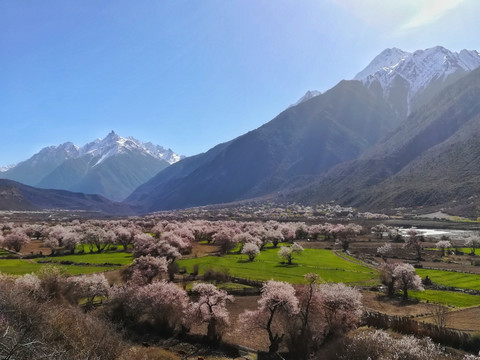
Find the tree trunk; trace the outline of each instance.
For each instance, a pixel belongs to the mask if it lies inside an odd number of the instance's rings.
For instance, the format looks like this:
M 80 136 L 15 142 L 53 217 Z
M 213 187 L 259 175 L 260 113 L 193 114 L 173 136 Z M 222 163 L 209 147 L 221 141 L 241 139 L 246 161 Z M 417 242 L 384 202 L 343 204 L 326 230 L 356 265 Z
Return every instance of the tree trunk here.
M 418 261 L 422 260 L 421 251 L 422 250 L 420 246 L 418 249 L 417 247 L 417 260 L 420 260 Z
M 280 336 L 277 334 L 274 335 L 271 328 L 272 322 L 276 311 L 276 307 L 272 308 L 274 309 L 270 309 L 270 314 L 269 318 L 267 322 L 266 328 L 270 342 L 269 349 L 269 353 L 274 353 L 278 351 L 279 347 L 280 344 L 283 339 L 283 334 Z
M 272 336 L 269 332 L 270 343 L 269 348 L 269 353 L 275 353 L 278 351 L 280 344 L 283 339 L 283 333 L 280 337 L 278 334 Z
M 387 288 L 387 296 L 389 297 L 393 297 L 395 293 L 394 281 L 390 281 L 392 282 L 388 283 Z
M 207 331 L 207 339 L 212 342 L 218 341 L 217 340 L 216 327 L 216 321 L 213 317 L 208 324 Z

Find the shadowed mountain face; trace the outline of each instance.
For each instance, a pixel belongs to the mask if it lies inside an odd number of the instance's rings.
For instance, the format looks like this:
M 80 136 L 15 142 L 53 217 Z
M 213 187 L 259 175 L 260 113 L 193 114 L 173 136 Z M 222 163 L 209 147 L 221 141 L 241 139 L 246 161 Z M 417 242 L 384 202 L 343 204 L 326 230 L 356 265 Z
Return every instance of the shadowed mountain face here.
M 381 96 L 376 97 L 358 81 L 342 81 L 330 91 L 287 109 L 270 122 L 257 129 L 224 144 L 219 145 L 207 152 L 181 161 L 165 169 L 130 195 L 126 202 L 140 207 L 147 211 L 152 211 L 234 201 L 271 193 L 286 188 L 302 185 L 337 164 L 356 158 L 387 132 L 394 128 L 398 120 Z
M 304 202 L 315 202 L 335 199 L 341 203 L 366 208 L 385 209 L 405 206 L 436 205 L 459 201 L 465 202 L 472 201 L 478 203 L 478 196 L 480 188 L 480 145 L 478 141 L 480 134 L 480 69 L 477 69 L 445 89 L 428 104 L 415 112 L 393 132 L 382 139 L 379 143 L 356 160 L 333 168 L 314 185 L 310 185 L 286 197 Z
M 88 155 L 73 159 L 69 159 L 60 165 L 40 182 L 36 185 L 41 188 L 62 189 L 85 193 L 100 194 L 108 198 L 116 201 L 120 201 L 124 199 L 138 186 L 147 181 L 161 170 L 170 165 L 166 161 L 134 151 L 128 150 L 120 154 L 107 158 L 97 165 L 96 163 L 101 157 Z
M 60 190 L 49 190 L 36 188 L 18 183 L 12 180 L 0 179 L 0 210 L 14 210 L 23 211 L 52 209 L 73 210 L 81 210 L 99 212 L 108 214 L 123 215 L 133 214 L 133 210 L 127 205 L 113 202 L 99 195 L 91 195 Z

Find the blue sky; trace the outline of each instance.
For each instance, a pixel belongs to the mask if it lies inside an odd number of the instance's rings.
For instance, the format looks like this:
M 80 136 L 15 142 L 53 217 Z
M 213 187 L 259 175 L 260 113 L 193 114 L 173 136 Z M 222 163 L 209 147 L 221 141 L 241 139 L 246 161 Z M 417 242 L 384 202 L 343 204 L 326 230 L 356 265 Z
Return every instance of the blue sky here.
M 255 128 L 270 120 L 310 89 L 327 90 L 343 79 L 349 79 L 366 66 L 373 57 L 386 48 L 395 46 L 409 51 L 440 45 L 456 51 L 466 48 L 479 50 L 480 23 L 476 17 L 480 12 L 479 0 L 265 0 L 133 1 L 61 0 L 51 1 L 1 0 L 0 6 L 0 166 L 24 160 L 45 146 L 71 141 L 80 146 L 113 130 L 123 136 L 131 136 L 168 147 L 181 154 L 194 155 Z

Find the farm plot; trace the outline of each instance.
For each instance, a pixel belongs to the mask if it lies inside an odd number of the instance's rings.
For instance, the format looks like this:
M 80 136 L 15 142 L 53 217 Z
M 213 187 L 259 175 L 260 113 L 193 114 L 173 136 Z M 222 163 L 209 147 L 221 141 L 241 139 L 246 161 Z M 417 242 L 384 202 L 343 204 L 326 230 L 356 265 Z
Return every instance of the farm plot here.
M 416 273 L 421 277 L 424 278 L 428 275 L 432 282 L 439 285 L 446 286 L 455 287 L 465 289 L 480 290 L 480 275 L 476 274 L 472 274 L 459 272 L 436 270 L 426 269 L 416 269 Z
M 15 275 L 23 275 L 28 273 L 37 272 L 42 267 L 47 265 L 45 264 L 38 263 L 34 261 L 15 259 L 0 259 L 0 273 Z M 87 274 L 112 270 L 120 268 L 119 266 L 115 267 L 109 266 L 108 267 L 102 266 L 89 266 L 67 265 L 57 265 L 60 267 L 64 268 L 68 274 L 72 275 Z
M 426 290 L 422 291 L 409 291 L 409 296 L 426 302 L 433 303 L 437 303 L 461 308 L 468 307 L 476 306 L 480 305 L 480 296 L 476 295 L 467 294 L 460 292 L 441 291 L 435 290 Z
M 200 275 L 208 269 L 214 269 L 218 271 L 228 271 L 231 276 L 263 281 L 271 279 L 293 283 L 300 283 L 304 281 L 303 276 L 307 273 L 317 273 L 324 282 L 342 282 L 352 284 L 372 284 L 377 282 L 378 275 L 376 270 L 370 268 L 356 261 L 352 261 L 338 257 L 331 250 L 313 249 L 306 249 L 301 253 L 295 254 L 292 265 L 283 264 L 278 256 L 278 248 L 267 248 L 261 252 L 253 262 L 248 261 L 245 255 L 230 254 L 223 257 L 213 256 L 180 260 L 179 265 L 187 268 L 187 272 L 192 272 L 195 264 L 199 265 Z
M 480 316 L 480 307 L 471 307 L 473 308 L 462 309 L 457 311 L 453 311 L 447 314 L 446 325 L 447 327 L 463 331 L 480 332 L 480 323 L 478 320 Z M 435 316 L 422 318 L 422 321 L 433 323 L 435 322 L 435 317 Z

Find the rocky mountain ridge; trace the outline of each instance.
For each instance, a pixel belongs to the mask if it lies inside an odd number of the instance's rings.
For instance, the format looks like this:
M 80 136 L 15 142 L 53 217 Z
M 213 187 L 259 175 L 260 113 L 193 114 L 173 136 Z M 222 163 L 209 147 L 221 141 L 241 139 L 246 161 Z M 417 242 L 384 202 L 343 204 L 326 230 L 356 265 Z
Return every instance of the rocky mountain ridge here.
M 97 139 L 80 147 L 70 142 L 44 148 L 30 158 L 0 173 L 0 177 L 13 180 L 28 185 L 44 188 L 68 190 L 87 193 L 97 193 L 113 200 L 120 201 L 130 194 L 135 188 L 151 178 L 159 171 L 183 158 L 169 149 L 150 143 L 144 143 L 132 137 L 124 138 L 112 131 L 104 139 Z

